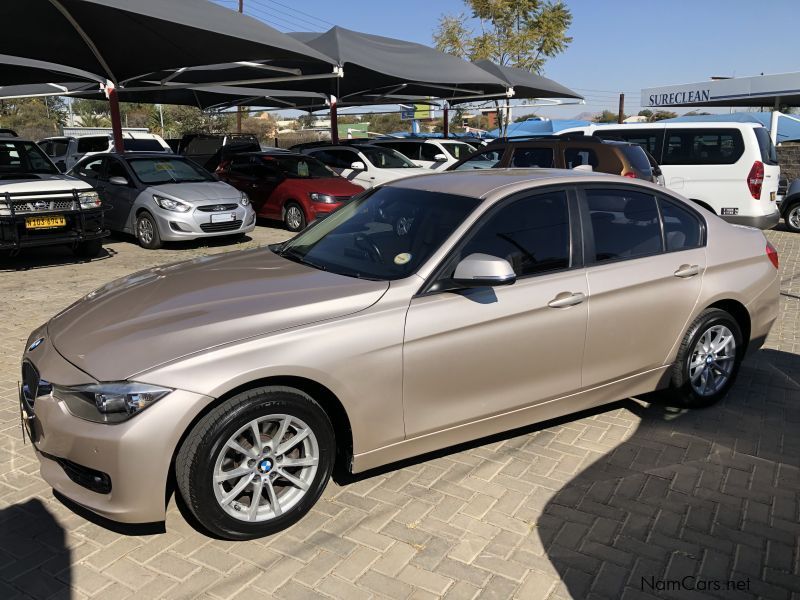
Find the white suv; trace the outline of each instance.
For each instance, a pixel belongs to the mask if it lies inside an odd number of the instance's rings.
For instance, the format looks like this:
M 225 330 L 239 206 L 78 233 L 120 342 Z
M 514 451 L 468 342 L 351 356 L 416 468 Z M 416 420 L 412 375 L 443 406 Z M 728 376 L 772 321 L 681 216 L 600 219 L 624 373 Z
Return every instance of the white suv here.
M 52 137 L 41 140 L 37 143 L 62 172 L 66 172 L 74 166 L 81 158 L 101 153 L 115 152 L 114 142 L 111 134 L 103 134 Z M 139 151 L 171 153 L 172 151 L 168 144 L 159 136 L 151 133 L 135 131 L 123 131 L 123 142 L 126 151 Z
M 371 144 L 392 148 L 410 159 L 419 166 L 438 171 L 444 170 L 458 161 L 474 153 L 474 148 L 468 144 L 460 141 L 448 139 L 447 140 L 411 138 L 391 138 L 385 139 L 370 140 Z
M 730 222 L 765 229 L 773 227 L 780 218 L 776 200 L 780 174 L 775 148 L 766 129 L 758 124 L 731 122 L 663 122 L 657 123 L 618 125 L 596 125 L 567 129 L 558 134 L 580 132 L 606 139 L 619 139 L 641 145 L 658 161 L 667 187 L 692 200 Z
M 393 149 L 365 143 L 363 144 L 331 145 L 327 144 L 308 147 L 297 146 L 296 149 L 321 161 L 338 174 L 366 189 L 404 177 L 430 172 L 424 170 L 403 155 Z

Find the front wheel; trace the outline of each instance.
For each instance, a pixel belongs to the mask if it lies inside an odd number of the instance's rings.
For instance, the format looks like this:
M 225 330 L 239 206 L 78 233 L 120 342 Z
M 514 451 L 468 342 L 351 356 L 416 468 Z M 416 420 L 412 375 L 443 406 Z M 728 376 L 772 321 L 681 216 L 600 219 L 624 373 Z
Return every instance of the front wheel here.
M 306 218 L 302 209 L 298 204 L 293 202 L 286 205 L 284 218 L 284 222 L 287 229 L 292 232 L 298 232 L 305 228 L 306 224 Z
M 670 387 L 667 391 L 668 397 L 678 405 L 690 408 L 709 406 L 724 397 L 735 381 L 744 352 L 744 345 L 741 330 L 736 320 L 727 312 L 719 309 L 707 309 L 697 317 L 688 330 L 681 345 L 673 368 Z
M 285 529 L 305 515 L 319 498 L 327 484 L 334 464 L 335 440 L 332 426 L 324 410 L 310 397 L 296 389 L 281 387 L 263 387 L 239 394 L 222 403 L 197 423 L 183 444 L 176 461 L 176 480 L 181 494 L 191 512 L 210 533 L 228 540 L 245 540 L 263 537 Z
M 140 246 L 146 249 L 158 249 L 162 247 L 162 242 L 155 219 L 147 212 L 143 212 L 137 217 L 136 224 L 136 237 Z
M 791 205 L 785 214 L 784 219 L 786 226 L 789 230 L 795 233 L 800 233 L 800 200 Z

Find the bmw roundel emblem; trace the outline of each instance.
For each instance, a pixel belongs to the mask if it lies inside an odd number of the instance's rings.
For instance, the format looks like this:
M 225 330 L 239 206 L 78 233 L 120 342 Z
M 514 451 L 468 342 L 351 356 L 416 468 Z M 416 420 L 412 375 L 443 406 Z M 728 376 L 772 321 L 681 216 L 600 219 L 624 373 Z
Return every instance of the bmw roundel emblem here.
M 41 344 L 44 340 L 44 338 L 40 338 L 36 340 L 27 348 L 29 352 L 34 350 L 41 345 Z

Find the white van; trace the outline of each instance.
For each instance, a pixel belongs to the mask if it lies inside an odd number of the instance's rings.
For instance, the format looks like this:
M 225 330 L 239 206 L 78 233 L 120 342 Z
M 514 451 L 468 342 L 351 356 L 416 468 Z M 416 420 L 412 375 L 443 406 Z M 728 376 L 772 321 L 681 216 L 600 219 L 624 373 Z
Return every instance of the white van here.
M 37 143 L 63 173 L 73 167 L 81 158 L 95 154 L 113 152 L 114 148 L 113 138 L 111 134 L 102 133 L 89 135 L 52 137 L 41 140 Z M 139 151 L 171 153 L 172 151 L 168 144 L 159 136 L 151 133 L 136 131 L 122 131 L 123 143 L 126 151 Z
M 474 153 L 474 148 L 466 143 L 451 139 L 401 138 L 369 140 L 371 144 L 392 148 L 409 158 L 418 166 L 437 171 L 443 171 L 460 160 Z
M 619 139 L 641 145 L 658 161 L 667 187 L 694 201 L 730 222 L 765 229 L 773 227 L 780 217 L 776 201 L 780 175 L 776 152 L 767 129 L 758 124 L 731 122 L 657 122 L 615 125 L 593 125 L 563 130 L 557 135 L 580 132 L 606 139 Z

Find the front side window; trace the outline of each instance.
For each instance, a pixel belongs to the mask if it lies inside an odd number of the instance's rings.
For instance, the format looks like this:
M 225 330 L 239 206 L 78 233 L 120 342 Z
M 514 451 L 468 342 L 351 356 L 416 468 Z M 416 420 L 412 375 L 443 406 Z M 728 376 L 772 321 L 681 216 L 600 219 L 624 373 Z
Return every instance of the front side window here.
M 473 155 L 454 169 L 458 171 L 464 170 L 487 169 L 498 167 L 502 159 L 504 152 L 504 148 L 495 148 L 482 151 Z
M 162 158 L 141 158 L 129 159 L 128 163 L 138 179 L 143 183 L 149 185 L 156 185 L 174 183 L 205 182 L 216 181 L 208 172 L 188 161 L 177 157 L 166 157 Z
M 105 159 L 101 157 L 87 160 L 75 167 L 75 172 L 78 176 L 83 177 L 97 179 L 102 175 L 103 166 Z
M 420 159 L 426 161 L 437 162 L 437 155 L 443 155 L 444 153 L 437 145 L 433 144 L 420 144 Z
M 377 168 L 420 168 L 404 155 L 394 150 L 377 146 L 359 146 L 358 151 L 364 155 L 369 162 Z
M 687 129 L 685 130 L 667 130 L 663 159 L 662 165 L 688 165 L 733 164 L 737 162 L 744 152 L 744 145 L 741 133 L 738 129 Z
M 118 160 L 112 159 L 108 159 L 107 164 L 107 170 L 104 179 L 109 180 L 113 177 L 121 177 L 127 180 L 130 178 L 125 168 L 122 163 Z
M 355 152 L 348 150 L 320 150 L 310 153 L 310 154 L 325 164 L 333 168 L 347 169 L 351 168 L 352 163 L 360 160 L 358 156 Z
M 662 252 L 662 242 L 658 208 L 654 195 L 632 191 L 609 189 L 611 190 L 586 190 L 586 205 L 591 222 L 594 241 L 595 261 L 600 262 L 635 258 Z
M 453 143 L 441 142 L 442 146 L 450 156 L 457 160 L 463 159 L 472 154 L 475 150 L 473 147 L 465 143 Z
M 278 251 L 281 256 L 313 267 L 343 275 L 376 280 L 392 280 L 407 277 L 418 270 L 476 207 L 480 201 L 474 198 L 419 190 L 385 187 L 358 197 L 288 242 Z
M 587 148 L 573 147 L 569 147 L 564 150 L 565 167 L 569 169 L 584 165 L 588 165 L 595 169 L 599 166 L 599 160 L 594 150 Z
M 702 226 L 699 218 L 690 211 L 674 203 L 660 198 L 659 203 L 663 221 L 665 242 L 667 251 L 675 251 L 699 247 L 702 242 Z
M 570 267 L 570 233 L 569 216 L 566 193 L 561 190 L 518 200 L 496 211 L 465 245 L 459 254 L 459 260 L 475 253 L 482 253 L 506 259 L 512 266 L 517 276 L 521 277 L 565 269 Z
M 554 153 L 552 148 L 546 147 L 538 148 L 518 148 L 514 149 L 510 165 L 511 167 L 524 168 L 550 168 L 554 167 Z

